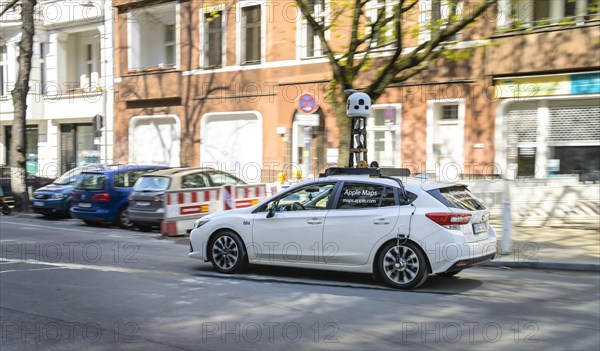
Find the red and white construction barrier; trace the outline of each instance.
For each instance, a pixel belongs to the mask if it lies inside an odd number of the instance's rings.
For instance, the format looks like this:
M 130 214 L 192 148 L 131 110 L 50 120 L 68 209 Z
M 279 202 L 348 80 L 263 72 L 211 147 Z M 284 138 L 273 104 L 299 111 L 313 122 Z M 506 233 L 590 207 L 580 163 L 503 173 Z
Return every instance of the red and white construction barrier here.
M 161 234 L 168 236 L 175 236 L 185 234 L 193 229 L 194 221 L 208 214 L 230 209 L 250 207 L 255 205 L 266 196 L 266 185 L 262 184 L 256 185 L 237 185 L 229 184 L 221 187 L 168 191 L 165 193 L 164 212 L 164 217 L 161 227 Z

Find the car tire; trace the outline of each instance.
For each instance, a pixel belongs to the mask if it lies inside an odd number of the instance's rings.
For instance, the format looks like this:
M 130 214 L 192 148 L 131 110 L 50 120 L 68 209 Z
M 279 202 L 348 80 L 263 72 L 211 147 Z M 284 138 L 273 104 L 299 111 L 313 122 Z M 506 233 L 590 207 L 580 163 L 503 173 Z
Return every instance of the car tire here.
M 463 270 L 459 270 L 450 272 L 444 272 L 438 273 L 435 275 L 442 277 L 452 277 L 456 275 L 462 271 Z
M 127 215 L 127 212 L 128 206 L 124 206 L 119 212 L 115 222 L 116 225 L 123 229 L 130 229 L 134 227 L 134 223 L 131 221 Z
M 429 270 L 426 258 L 421 249 L 415 244 L 409 241 L 399 244 L 400 258 L 400 267 L 395 267 L 398 250 L 396 241 L 394 241 L 385 245 L 380 252 L 377 263 L 380 275 L 387 285 L 399 289 L 411 289 L 416 288 L 425 282 L 429 274 Z
M 215 270 L 221 273 L 229 274 L 241 272 L 248 265 L 248 260 L 245 247 L 240 237 L 235 233 L 231 231 L 225 231 L 214 236 L 210 242 L 209 247 L 210 260 Z

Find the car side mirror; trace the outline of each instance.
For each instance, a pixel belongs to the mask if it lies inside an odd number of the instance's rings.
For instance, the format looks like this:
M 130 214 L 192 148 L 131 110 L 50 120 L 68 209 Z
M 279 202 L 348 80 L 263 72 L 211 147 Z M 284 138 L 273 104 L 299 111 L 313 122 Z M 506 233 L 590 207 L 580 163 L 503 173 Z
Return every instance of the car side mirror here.
M 266 218 L 270 218 L 274 217 L 275 213 L 276 206 L 274 202 L 270 202 L 268 206 L 268 212 Z

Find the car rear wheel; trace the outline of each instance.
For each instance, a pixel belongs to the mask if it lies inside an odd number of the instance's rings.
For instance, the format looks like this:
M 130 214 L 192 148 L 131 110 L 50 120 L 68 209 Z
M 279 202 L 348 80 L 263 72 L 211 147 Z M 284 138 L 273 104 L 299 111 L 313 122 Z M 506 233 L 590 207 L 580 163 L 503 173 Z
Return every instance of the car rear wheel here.
M 133 228 L 134 224 L 129 218 L 127 214 L 127 212 L 128 206 L 124 206 L 120 211 L 116 219 L 116 223 L 119 227 L 124 229 L 128 229 Z
M 230 231 L 226 231 L 218 234 L 211 241 L 209 246 L 210 250 L 210 260 L 215 270 L 222 273 L 227 273 L 227 274 L 240 272 L 245 268 L 248 262 L 243 242 L 238 235 Z
M 429 271 L 426 259 L 420 248 L 416 244 L 407 241 L 399 245 L 395 242 L 391 242 L 384 246 L 378 259 L 379 271 L 382 278 L 390 287 L 401 289 L 410 289 L 415 288 L 424 283 L 428 276 Z

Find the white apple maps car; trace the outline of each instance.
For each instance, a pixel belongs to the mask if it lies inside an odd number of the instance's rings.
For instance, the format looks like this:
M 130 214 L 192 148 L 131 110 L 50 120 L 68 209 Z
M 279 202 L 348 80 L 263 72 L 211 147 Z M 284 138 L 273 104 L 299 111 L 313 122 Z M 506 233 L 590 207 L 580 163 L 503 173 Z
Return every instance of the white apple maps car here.
M 455 275 L 465 268 L 492 260 L 496 253 L 496 237 L 494 229 L 489 225 L 489 210 L 464 185 L 426 181 L 412 177 L 403 182 L 398 178 L 363 175 L 334 175 L 300 183 L 265 200 L 253 207 L 211 214 L 196 221 L 190 236 L 190 257 L 212 262 L 215 270 L 224 273 L 235 273 L 244 269 L 248 263 L 255 264 L 369 273 L 381 277 L 390 287 L 407 289 L 415 288 L 422 284 L 431 273 L 448 276 Z

